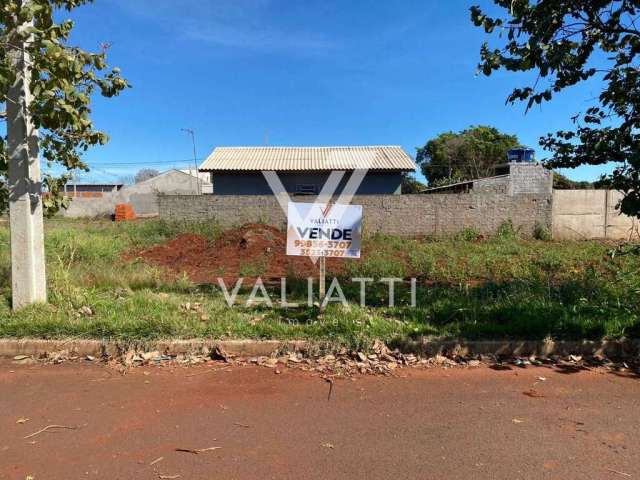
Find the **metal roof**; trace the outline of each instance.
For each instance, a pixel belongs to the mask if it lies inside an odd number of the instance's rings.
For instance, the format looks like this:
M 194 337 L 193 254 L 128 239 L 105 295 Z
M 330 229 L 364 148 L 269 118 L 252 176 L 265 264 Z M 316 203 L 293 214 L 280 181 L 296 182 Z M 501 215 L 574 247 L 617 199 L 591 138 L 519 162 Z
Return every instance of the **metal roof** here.
M 509 177 L 509 174 L 499 175 L 493 176 L 476 178 L 468 180 L 465 180 L 435 187 L 427 187 L 419 191 L 419 193 L 429 193 L 437 190 L 441 190 L 464 185 L 472 184 L 479 181 L 500 178 Z
M 348 146 L 326 147 L 267 147 L 217 147 L 198 169 L 202 171 L 303 171 L 315 170 L 317 171 L 367 169 L 374 170 L 401 171 L 414 171 L 416 167 L 415 163 L 400 146 Z

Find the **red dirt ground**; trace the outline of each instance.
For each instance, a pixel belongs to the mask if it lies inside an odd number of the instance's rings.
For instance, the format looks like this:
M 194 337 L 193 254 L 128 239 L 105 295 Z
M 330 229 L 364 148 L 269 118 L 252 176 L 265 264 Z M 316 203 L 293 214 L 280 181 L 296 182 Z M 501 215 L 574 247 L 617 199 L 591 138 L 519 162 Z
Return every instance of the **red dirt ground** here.
M 233 282 L 239 277 L 253 278 L 260 276 L 265 282 L 276 281 L 285 276 L 304 278 L 318 275 L 318 266 L 313 264 L 309 258 L 286 256 L 286 235 L 275 227 L 259 224 L 247 224 L 242 227 L 225 231 L 212 245 L 206 238 L 193 234 L 183 234 L 172 240 L 137 253 L 137 257 L 148 263 L 166 268 L 176 274 L 186 273 L 191 280 L 198 283 L 215 283 L 218 277 L 224 278 L 225 282 Z M 327 273 L 342 274 L 346 262 L 351 260 L 329 258 L 327 262 Z
M 397 377 L 357 377 L 352 380 L 336 381 L 328 401 L 328 382 L 304 372 L 285 368 L 276 376 L 273 369 L 212 364 L 188 369 L 176 366 L 136 368 L 123 375 L 101 365 L 16 365 L 0 360 L 0 480 L 75 480 L 79 479 L 138 480 L 178 479 L 183 480 L 303 479 L 307 480 L 376 479 L 563 479 L 634 480 L 640 477 L 640 380 L 631 373 L 590 371 L 571 372 L 549 367 L 518 368 L 495 370 L 490 368 L 405 370 Z M 48 425 L 67 425 L 78 429 L 54 429 L 26 438 Z M 176 449 L 204 449 L 219 447 L 196 455 Z M 540 394 L 534 397 L 523 394 L 533 389 Z

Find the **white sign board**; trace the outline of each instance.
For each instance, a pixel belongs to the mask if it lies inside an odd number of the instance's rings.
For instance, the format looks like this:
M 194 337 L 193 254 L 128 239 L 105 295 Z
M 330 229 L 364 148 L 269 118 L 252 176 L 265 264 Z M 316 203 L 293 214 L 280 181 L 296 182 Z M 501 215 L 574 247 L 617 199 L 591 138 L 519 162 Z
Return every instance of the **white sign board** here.
M 326 205 L 322 204 L 288 202 L 287 255 L 317 257 L 360 258 L 362 228 L 362 206 L 341 204 Z

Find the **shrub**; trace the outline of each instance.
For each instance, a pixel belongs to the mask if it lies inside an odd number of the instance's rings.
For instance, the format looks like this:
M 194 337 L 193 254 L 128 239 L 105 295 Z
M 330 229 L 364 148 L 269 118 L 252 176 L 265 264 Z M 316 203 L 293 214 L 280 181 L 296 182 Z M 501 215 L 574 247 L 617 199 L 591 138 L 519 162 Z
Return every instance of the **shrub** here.
M 499 238 L 508 239 L 512 239 L 517 237 L 516 232 L 513 226 L 512 220 L 510 219 L 501 223 L 498 228 L 495 235 Z
M 534 228 L 534 230 L 533 235 L 535 239 L 543 241 L 549 241 L 552 239 L 552 235 L 548 228 L 545 226 L 539 223 L 537 223 Z
M 480 235 L 478 231 L 473 228 L 469 227 L 466 227 L 455 236 L 456 240 L 471 241 L 476 241 L 479 237 Z

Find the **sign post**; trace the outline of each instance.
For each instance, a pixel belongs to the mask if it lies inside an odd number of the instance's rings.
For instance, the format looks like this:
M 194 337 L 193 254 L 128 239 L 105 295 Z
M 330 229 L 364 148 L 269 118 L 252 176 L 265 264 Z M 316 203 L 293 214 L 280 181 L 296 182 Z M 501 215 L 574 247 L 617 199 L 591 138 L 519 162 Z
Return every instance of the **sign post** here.
M 323 311 L 324 309 L 324 302 L 326 294 L 326 265 L 325 256 L 319 258 L 319 298 L 320 310 Z
M 358 205 L 338 204 L 321 204 L 288 202 L 287 255 L 311 257 L 312 261 L 319 260 L 319 293 L 321 310 L 324 304 L 326 293 L 326 258 L 360 258 L 362 231 L 362 206 Z

